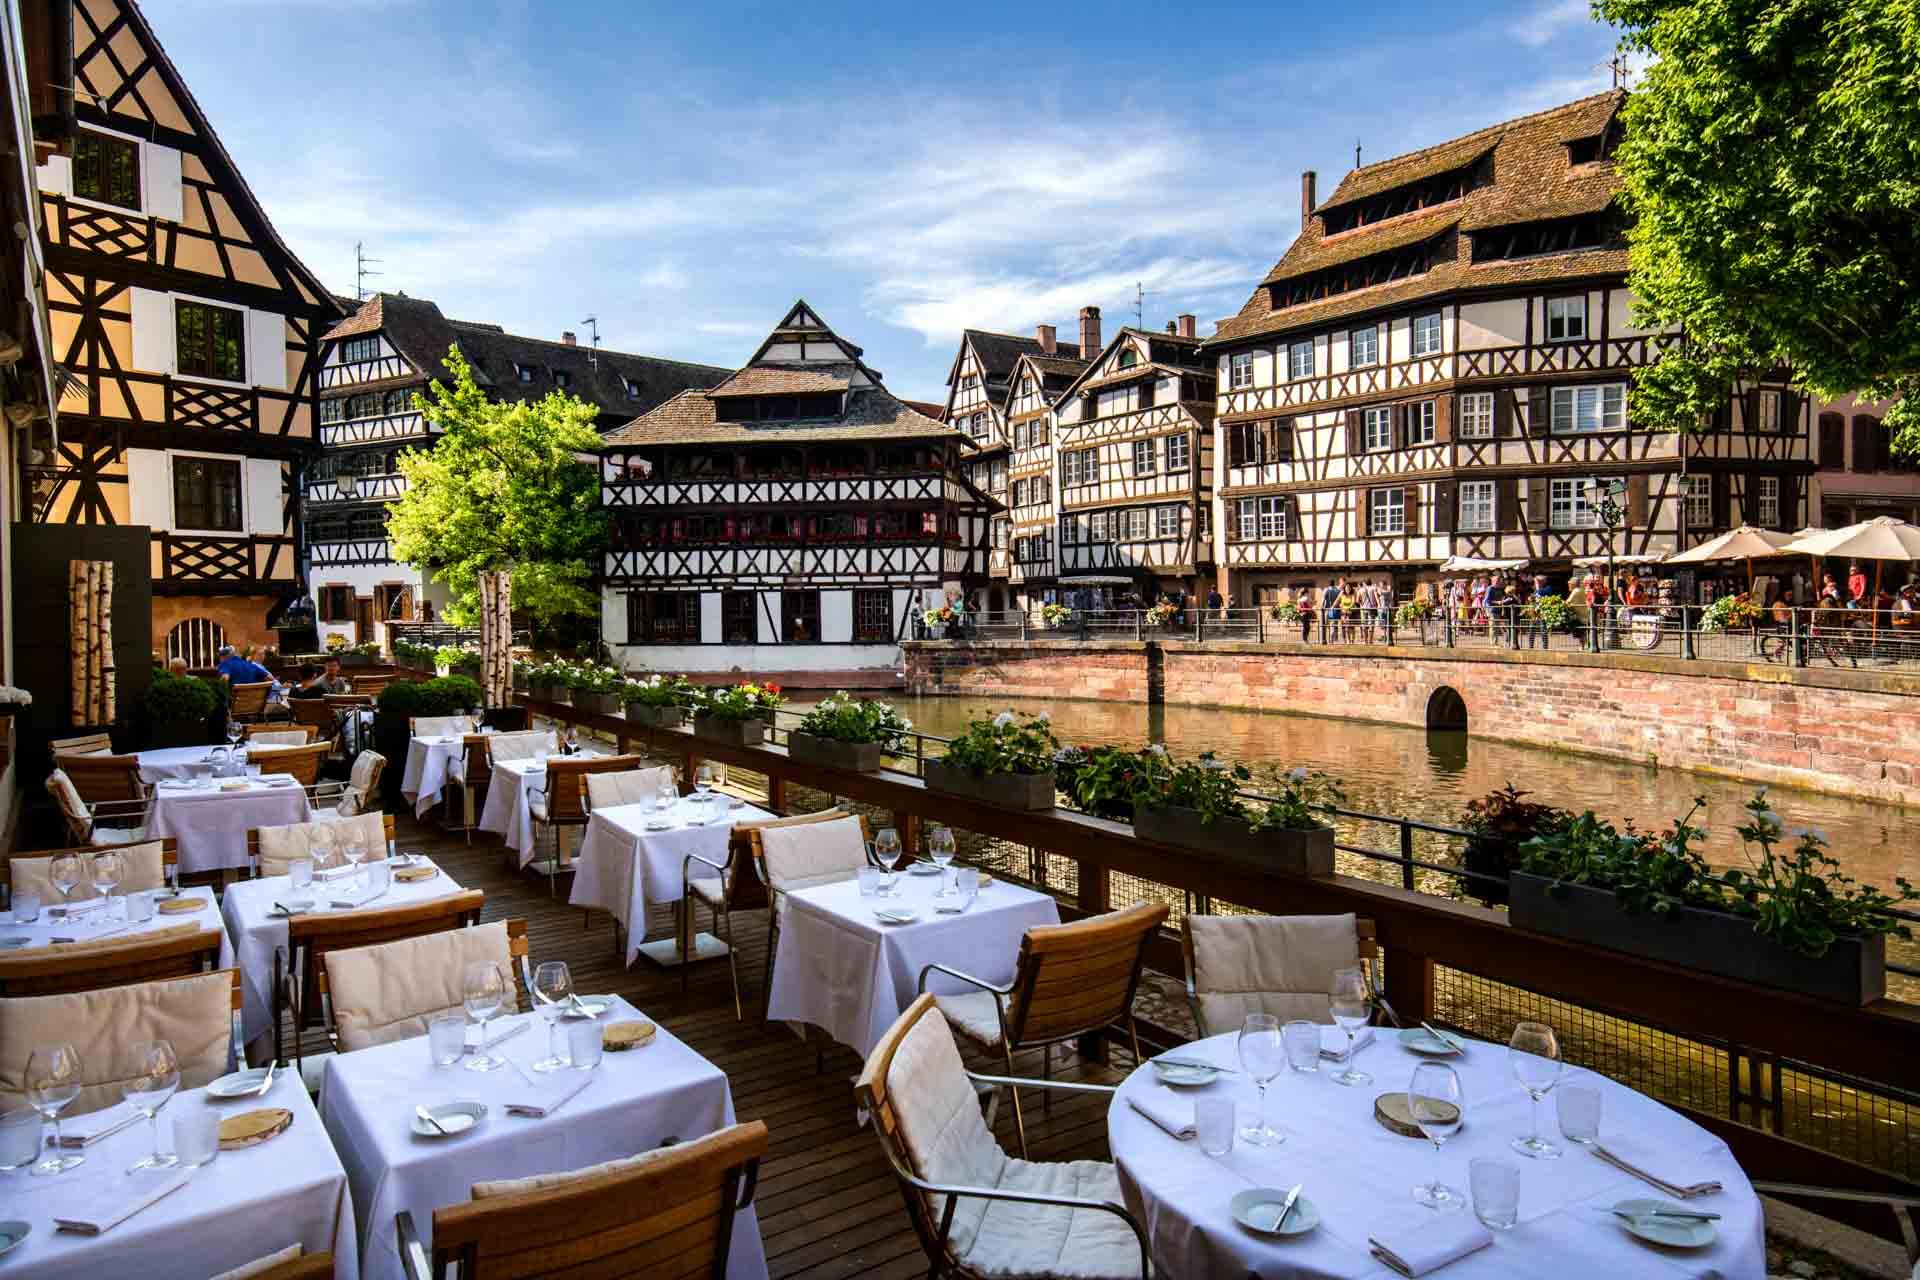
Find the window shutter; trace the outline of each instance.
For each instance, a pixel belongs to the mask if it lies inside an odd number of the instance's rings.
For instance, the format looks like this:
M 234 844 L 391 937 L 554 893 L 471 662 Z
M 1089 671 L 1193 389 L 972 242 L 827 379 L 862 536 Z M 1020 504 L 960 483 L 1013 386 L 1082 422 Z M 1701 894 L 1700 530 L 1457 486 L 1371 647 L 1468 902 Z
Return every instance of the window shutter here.
M 1836 412 L 1825 412 L 1819 415 L 1817 465 L 1822 470 L 1844 470 L 1846 455 L 1846 423 L 1843 415 Z
M 181 153 L 175 149 L 148 142 L 142 142 L 140 158 L 144 210 L 153 217 L 177 223 L 184 221 L 184 196 L 182 176 Z
M 1504 437 L 1513 434 L 1513 427 L 1515 404 L 1514 392 L 1510 389 L 1503 388 L 1494 392 L 1493 432 L 1496 437 Z
M 171 374 L 175 372 L 175 328 L 172 299 L 165 293 L 134 287 L 129 290 L 132 337 L 132 367 L 140 371 Z
M 1294 495 L 1287 495 L 1285 499 L 1286 527 L 1286 541 L 1297 542 L 1302 540 L 1301 518 L 1298 497 Z
M 1353 512 L 1350 525 L 1351 536 L 1364 538 L 1370 531 L 1370 511 L 1368 497 L 1369 491 L 1365 488 L 1357 488 L 1351 491 L 1352 508 Z
M 1456 395 L 1443 395 L 1435 398 L 1435 441 L 1441 443 L 1451 442 L 1453 435 L 1453 426 L 1455 414 Z
M 1760 428 L 1761 394 L 1760 387 L 1749 388 L 1745 394 L 1743 407 L 1744 429 L 1749 433 L 1757 432 Z
M 1350 409 L 1346 413 L 1346 434 L 1347 454 L 1358 455 L 1364 452 L 1363 421 L 1362 410 Z
M 1277 461 L 1292 462 L 1295 457 L 1295 419 L 1290 417 L 1277 420 L 1274 425 L 1275 456 Z
M 1503 477 L 1495 480 L 1495 530 L 1507 530 L 1521 527 L 1518 510 L 1518 481 L 1512 477 Z
M 1852 421 L 1852 441 L 1850 470 L 1857 473 L 1864 473 L 1878 470 L 1878 444 L 1875 437 L 1879 430 L 1879 421 L 1870 414 L 1856 414 Z
M 1759 525 L 1759 505 L 1758 500 L 1759 478 L 1757 473 L 1748 472 L 1742 479 L 1741 512 L 1742 523 L 1748 525 Z
M 1529 390 L 1527 417 L 1527 434 L 1535 436 L 1543 436 L 1548 434 L 1551 421 L 1551 387 L 1537 386 Z
M 1724 529 L 1728 527 L 1730 498 L 1729 489 L 1729 477 L 1724 474 L 1712 474 L 1708 477 L 1711 491 L 1711 518 L 1713 526 L 1717 529 Z
M 1457 485 L 1455 481 L 1435 481 L 1433 503 L 1433 533 L 1451 533 L 1456 525 Z
M 258 387 L 282 390 L 287 389 L 286 324 L 284 317 L 276 313 L 248 309 L 246 313 L 247 337 L 246 372 L 248 380 Z
M 286 521 L 281 464 L 277 459 L 250 458 L 245 461 L 245 499 L 248 512 L 248 528 L 253 534 L 278 535 L 286 533 Z
M 1779 414 L 1776 426 L 1780 435 L 1797 436 L 1799 432 L 1799 419 L 1802 398 L 1795 392 L 1783 389 L 1779 397 Z
M 1391 419 L 1392 445 L 1395 450 L 1404 450 L 1407 444 L 1407 424 L 1411 406 L 1406 403 L 1399 403 L 1391 406 Z
M 1548 477 L 1528 477 L 1526 524 L 1534 528 L 1547 529 L 1550 523 L 1550 489 Z
M 126 475 L 129 506 L 129 524 L 164 531 L 172 526 L 171 515 L 172 480 L 168 455 L 160 450 L 134 448 L 126 450 Z
M 1633 474 L 1627 478 L 1627 526 L 1635 528 L 1642 528 L 1648 525 L 1649 477 L 1645 474 Z
M 1420 483 L 1407 483 L 1404 487 L 1404 528 L 1408 534 L 1417 534 L 1422 532 L 1420 524 L 1421 488 Z
M 1713 431 L 1723 433 L 1731 430 L 1731 407 L 1730 402 L 1724 401 L 1714 410 L 1711 426 Z

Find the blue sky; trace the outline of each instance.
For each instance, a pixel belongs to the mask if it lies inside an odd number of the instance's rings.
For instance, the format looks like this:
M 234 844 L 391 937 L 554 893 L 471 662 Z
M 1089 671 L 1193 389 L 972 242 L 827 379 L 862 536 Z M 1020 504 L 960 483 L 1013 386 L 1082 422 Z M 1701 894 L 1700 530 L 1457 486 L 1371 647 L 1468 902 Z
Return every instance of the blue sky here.
M 1606 87 L 1613 36 L 1588 18 L 1586 0 L 1320 4 L 770 5 L 368 0 L 146 0 L 144 11 L 284 236 L 333 289 L 352 292 L 354 241 L 382 260 L 376 286 L 435 299 L 447 314 L 551 338 L 595 313 L 605 346 L 734 367 L 797 296 L 805 296 L 904 396 L 939 400 L 959 329 L 970 326 L 1025 332 L 1046 321 L 1070 337 L 1080 305 L 1099 304 L 1108 330 L 1133 320 L 1135 282 L 1144 283 L 1149 326 L 1191 310 L 1203 335 L 1237 308 L 1298 230 L 1299 172 L 1318 169 L 1322 198 L 1351 166 L 1356 139 L 1371 162 Z

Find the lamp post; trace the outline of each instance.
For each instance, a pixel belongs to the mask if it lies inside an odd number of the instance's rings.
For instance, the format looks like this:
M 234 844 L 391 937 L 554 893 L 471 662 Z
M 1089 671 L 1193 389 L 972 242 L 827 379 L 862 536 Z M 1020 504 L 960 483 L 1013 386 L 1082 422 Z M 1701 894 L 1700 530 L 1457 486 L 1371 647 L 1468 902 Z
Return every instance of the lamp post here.
M 1626 494 L 1627 484 L 1623 478 L 1605 479 L 1595 478 L 1589 482 L 1587 494 L 1590 506 L 1595 512 L 1607 535 L 1607 592 L 1608 626 L 1606 632 L 1606 647 L 1614 647 L 1617 630 L 1615 623 L 1619 608 L 1616 568 L 1616 533 L 1622 522 L 1624 512 L 1619 500 Z

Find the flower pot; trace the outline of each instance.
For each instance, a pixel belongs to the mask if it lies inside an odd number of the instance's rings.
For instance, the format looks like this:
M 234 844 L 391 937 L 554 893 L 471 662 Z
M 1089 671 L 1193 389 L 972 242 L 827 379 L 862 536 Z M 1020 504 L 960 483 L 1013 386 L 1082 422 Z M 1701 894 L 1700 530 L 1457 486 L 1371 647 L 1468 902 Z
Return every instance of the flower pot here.
M 1514 871 L 1510 880 L 1510 921 L 1515 928 L 1578 941 L 1721 976 L 1856 1006 L 1870 1003 L 1885 996 L 1885 937 L 1838 937 L 1823 957 L 1815 958 L 1789 949 L 1770 937 L 1755 932 L 1749 919 L 1723 912 L 1681 906 L 1664 916 L 1624 911 L 1613 891 L 1576 884 L 1555 885 L 1549 877 Z
M 623 705 L 618 694 L 611 692 L 595 692 L 582 690 L 574 693 L 572 701 L 574 706 L 590 714 L 620 716 L 623 711 Z
M 788 736 L 788 754 L 793 760 L 860 772 L 877 772 L 881 766 L 882 746 L 878 743 L 850 743 L 795 731 Z
M 765 721 L 755 718 L 736 720 L 722 719 L 706 715 L 697 715 L 694 720 L 694 733 L 696 737 L 718 743 L 734 746 L 757 746 L 762 744 L 766 727 Z
M 1050 771 L 1043 774 L 978 774 L 966 768 L 948 765 L 942 760 L 927 760 L 924 765 L 924 781 L 930 790 L 963 797 L 1000 807 L 1025 811 L 1045 811 L 1055 807 L 1055 775 Z
M 567 686 L 554 683 L 534 683 L 532 687 L 532 696 L 537 700 L 560 704 L 569 704 L 572 699 L 572 690 Z
M 1207 824 L 1196 810 L 1180 806 L 1169 806 L 1136 810 L 1133 829 L 1139 838 L 1211 855 L 1249 869 L 1301 876 L 1330 876 L 1334 869 L 1334 831 L 1326 826 L 1310 830 L 1272 829 L 1255 831 L 1241 818 L 1226 814 Z
M 625 716 L 631 721 L 657 728 L 676 728 L 681 725 L 683 718 L 683 709 L 675 705 L 656 706 L 636 702 L 625 705 Z

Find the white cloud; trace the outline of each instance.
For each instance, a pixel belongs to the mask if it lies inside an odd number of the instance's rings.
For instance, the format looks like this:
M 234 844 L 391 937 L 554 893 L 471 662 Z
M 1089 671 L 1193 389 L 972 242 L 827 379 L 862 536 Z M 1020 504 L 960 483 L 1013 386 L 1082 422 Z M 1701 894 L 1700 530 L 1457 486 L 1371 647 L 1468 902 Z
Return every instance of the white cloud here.
M 1549 0 L 1549 2 L 1514 21 L 1512 28 L 1513 36 L 1523 45 L 1536 48 L 1550 43 L 1569 31 L 1593 22 L 1589 0 Z

